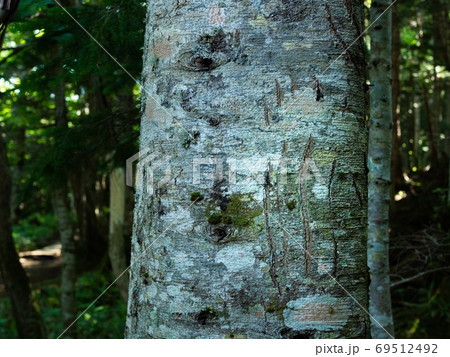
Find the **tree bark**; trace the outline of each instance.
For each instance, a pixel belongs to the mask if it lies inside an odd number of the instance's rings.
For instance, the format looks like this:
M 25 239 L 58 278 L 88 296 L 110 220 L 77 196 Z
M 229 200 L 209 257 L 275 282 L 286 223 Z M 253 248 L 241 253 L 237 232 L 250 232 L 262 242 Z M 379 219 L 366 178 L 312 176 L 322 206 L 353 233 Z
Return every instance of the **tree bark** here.
M 400 114 L 401 110 L 400 105 L 401 104 L 400 97 L 401 93 L 400 82 L 400 48 L 401 44 L 400 37 L 400 20 L 398 16 L 398 3 L 392 6 L 392 111 L 393 119 L 392 142 L 391 170 L 392 184 L 391 196 L 395 195 L 396 187 L 399 187 L 403 181 L 403 176 L 401 150 L 401 129 Z
M 124 230 L 125 222 L 125 203 L 126 199 L 125 194 L 125 170 L 122 168 L 115 168 L 110 175 L 110 214 L 109 237 L 108 253 L 114 276 L 117 278 L 128 268 L 127 262 L 125 244 L 125 234 Z M 116 282 L 116 283 L 124 300 L 128 301 L 128 287 L 129 281 L 128 274 L 124 273 Z
M 362 43 L 358 42 L 342 57 L 337 58 L 360 34 L 362 27 L 362 5 L 360 1 L 333 2 L 273 0 L 262 2 L 224 0 L 216 7 L 205 1 L 188 2 L 154 0 L 149 2 L 144 67 L 143 115 L 141 125 L 141 149 L 138 182 L 149 184 L 137 186 L 126 338 L 220 338 L 224 337 L 275 338 L 368 337 L 366 245 L 367 195 L 365 161 L 367 145 L 364 106 L 364 59 Z M 249 176 L 249 167 L 258 173 Z M 324 72 L 335 58 L 336 63 Z
M 44 337 L 43 328 L 41 318 L 34 305 L 29 284 L 28 278 L 20 262 L 13 243 L 10 215 L 10 198 L 12 182 L 10 178 L 6 152 L 6 147 L 0 129 L 0 235 L 0 270 L 3 282 L 10 299 L 17 330 L 19 338 L 40 338 Z
M 372 87 L 370 95 L 369 148 L 368 157 L 369 176 L 368 245 L 368 264 L 370 272 L 370 293 L 371 333 L 373 338 L 388 338 L 393 336 L 394 332 L 390 291 L 389 252 L 389 211 L 391 176 L 392 122 L 391 54 L 392 42 L 392 31 L 391 12 L 389 9 L 371 28 L 371 45 L 369 74 Z M 371 4 L 370 13 L 371 24 L 375 21 L 386 8 L 391 4 L 391 0 L 373 0 Z

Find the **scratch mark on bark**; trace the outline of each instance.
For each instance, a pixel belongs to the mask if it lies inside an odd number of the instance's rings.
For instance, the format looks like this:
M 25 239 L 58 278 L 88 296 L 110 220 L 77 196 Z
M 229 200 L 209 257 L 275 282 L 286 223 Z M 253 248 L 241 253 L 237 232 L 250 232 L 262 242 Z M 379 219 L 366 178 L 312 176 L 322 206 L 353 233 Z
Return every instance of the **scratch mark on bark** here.
M 264 187 L 264 203 L 263 201 L 264 209 L 265 225 L 270 255 L 270 267 L 269 272 L 274 286 L 278 291 L 281 296 L 281 290 L 280 285 L 277 279 L 277 271 L 278 261 L 277 257 L 275 253 L 275 245 L 272 231 L 271 226 L 269 221 L 270 207 L 269 201 L 270 199 L 270 175 L 272 170 L 271 168 L 271 164 L 269 163 L 268 169 L 265 174 L 266 174 L 266 181 Z
M 312 234 L 310 225 L 311 221 L 308 211 L 307 206 L 308 198 L 305 185 L 304 184 L 304 178 L 300 177 L 300 183 L 301 201 L 302 199 L 301 205 L 302 221 L 303 225 L 304 237 L 305 263 L 305 272 L 307 276 L 310 272 L 311 266 L 311 256 Z M 303 156 L 302 160 L 302 164 L 305 164 L 306 159 L 310 158 L 313 148 L 314 144 L 311 136 L 310 136 L 307 143 Z
M 360 192 L 357 185 L 355 177 L 353 173 L 351 173 L 352 183 L 353 186 L 355 190 L 355 192 L 357 196 L 360 207 L 363 207 L 363 200 Z
M 361 29 L 359 25 L 359 22 L 356 17 L 353 0 L 345 0 L 345 6 L 348 14 L 350 18 L 351 22 L 355 29 L 357 37 L 361 35 Z M 358 41 L 360 47 L 361 53 L 364 53 L 365 49 L 363 37 L 361 36 Z
M 282 254 L 282 268 L 284 272 L 284 276 L 286 276 L 287 272 L 287 243 L 288 239 L 287 235 L 286 230 L 283 229 Z M 282 212 L 282 202 L 281 204 L 279 185 L 277 185 L 276 196 L 277 202 L 278 212 Z M 284 159 L 286 155 L 287 149 L 287 143 L 288 142 L 284 141 L 282 147 L 282 158 Z M 280 214 L 279 220 L 282 227 L 285 227 L 285 222 L 282 216 Z
M 292 73 L 289 75 L 291 84 L 290 87 L 291 92 L 293 95 L 298 88 L 293 75 Z
M 340 34 L 338 32 L 333 20 L 330 8 L 329 8 L 328 4 L 325 4 L 325 8 L 327 13 L 327 19 L 330 25 L 330 27 L 333 33 L 345 51 L 347 56 L 348 56 L 353 64 L 359 75 L 361 74 L 361 73 L 360 69 L 349 48 L 347 44 Z
M 282 156 L 285 157 L 287 150 L 287 143 L 285 140 L 283 143 L 282 152 Z
M 332 275 L 335 279 L 337 275 L 338 259 L 339 259 L 338 252 L 338 247 L 336 238 L 334 232 L 332 232 L 333 244 L 333 268 Z
M 332 163 L 332 166 L 329 180 L 328 187 L 328 200 L 330 208 L 331 211 L 332 197 L 332 182 L 334 178 L 335 171 L 336 165 L 336 160 L 334 159 Z
M 332 167 L 331 169 L 330 176 L 328 184 L 328 202 L 330 215 L 332 216 L 332 225 L 334 226 L 334 212 L 332 208 L 332 183 L 334 179 L 336 166 L 336 159 L 334 159 L 332 163 Z M 332 275 L 335 279 L 337 274 L 338 260 L 337 242 L 334 231 L 334 227 L 332 229 L 332 234 L 331 232 L 333 243 L 333 268 Z
M 313 75 L 313 79 L 315 83 L 316 99 L 316 101 L 320 101 L 324 96 L 322 87 L 318 79 L 314 76 Z
M 271 111 L 267 104 L 264 102 L 263 101 L 264 113 L 264 114 L 266 125 L 270 125 L 270 123 L 272 116 Z
M 275 79 L 276 90 L 277 102 L 277 107 L 281 107 L 283 99 L 283 92 L 279 83 L 277 79 Z

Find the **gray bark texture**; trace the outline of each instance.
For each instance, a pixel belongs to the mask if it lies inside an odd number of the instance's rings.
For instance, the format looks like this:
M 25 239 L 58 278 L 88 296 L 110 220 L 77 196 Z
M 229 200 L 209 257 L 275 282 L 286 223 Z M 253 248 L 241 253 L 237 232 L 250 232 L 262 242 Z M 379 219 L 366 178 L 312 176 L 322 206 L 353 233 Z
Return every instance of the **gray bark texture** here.
M 372 87 L 370 94 L 369 151 L 368 156 L 369 178 L 368 241 L 368 264 L 370 272 L 370 295 L 371 333 L 373 338 L 388 338 L 394 335 L 390 290 L 389 259 L 389 211 L 391 176 L 392 120 L 391 54 L 392 42 L 392 33 L 391 10 L 388 10 L 371 28 L 371 50 L 369 74 Z M 370 11 L 371 24 L 373 23 L 390 4 L 392 0 L 372 0 Z
M 362 41 L 357 41 L 345 55 L 339 56 L 360 34 L 362 27 L 362 1 L 289 1 L 283 0 L 237 1 L 225 0 L 215 7 L 208 1 L 149 0 L 143 76 L 144 86 L 140 160 L 138 169 L 136 197 L 126 338 L 312 338 L 367 337 L 369 322 L 365 309 L 368 305 L 366 255 L 367 234 L 366 135 L 364 107 L 364 54 Z M 325 69 L 339 57 L 336 63 L 324 73 Z

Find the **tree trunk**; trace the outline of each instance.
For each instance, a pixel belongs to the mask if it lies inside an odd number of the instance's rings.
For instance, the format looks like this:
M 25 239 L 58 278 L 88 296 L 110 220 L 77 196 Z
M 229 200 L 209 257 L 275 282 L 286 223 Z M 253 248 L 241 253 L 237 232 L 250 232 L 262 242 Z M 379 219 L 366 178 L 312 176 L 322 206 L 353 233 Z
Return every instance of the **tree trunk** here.
M 370 293 L 371 333 L 373 338 L 388 338 L 393 336 L 394 332 L 391 303 L 390 288 L 389 255 L 389 210 L 391 177 L 392 119 L 391 57 L 392 31 L 391 12 L 390 10 L 378 19 L 375 25 L 371 27 L 371 49 L 369 74 L 372 87 L 370 95 L 369 148 L 368 157 L 369 176 L 368 245 L 368 264 L 370 272 Z M 370 9 L 370 18 L 372 24 L 391 3 L 391 0 L 373 0 Z
M 125 234 L 124 230 L 125 220 L 125 172 L 123 168 L 115 168 L 110 175 L 110 215 L 109 238 L 108 252 L 110 261 L 114 276 L 117 278 L 128 268 L 127 262 L 125 244 Z M 121 294 L 126 302 L 128 298 L 128 285 L 129 281 L 128 274 L 124 273 L 116 282 L 119 288 Z
M 15 145 L 16 165 L 10 167 L 10 171 L 12 180 L 11 203 L 10 212 L 11 210 L 11 221 L 13 225 L 20 220 L 21 212 L 20 204 L 18 194 L 21 180 L 24 174 L 24 170 L 26 149 L 26 141 L 25 126 L 20 126 L 13 131 L 15 131 L 14 135 Z
M 401 110 L 400 105 L 401 104 L 400 97 L 401 93 L 400 82 L 400 48 L 401 44 L 400 37 L 400 27 L 398 15 L 398 3 L 392 6 L 392 109 L 393 121 L 392 140 L 391 173 L 392 183 L 391 197 L 395 196 L 396 188 L 400 186 L 403 181 L 403 177 L 401 151 L 401 129 L 400 114 Z
M 447 207 L 449 207 L 450 209 L 450 127 L 448 127 L 446 131 L 446 147 L 447 151 L 448 167 L 448 177 L 447 198 Z M 446 85 L 445 100 L 446 105 L 445 116 L 444 120 L 446 123 L 450 123 L 450 78 L 445 81 Z
M 6 152 L 6 147 L 0 129 L 0 234 L 0 270 L 3 282 L 10 299 L 18 333 L 19 338 L 43 338 L 43 328 L 40 316 L 35 307 L 32 298 L 28 278 L 20 262 L 13 242 L 10 217 L 10 198 L 12 182 L 10 178 Z
M 343 57 L 338 57 L 357 37 L 362 27 L 362 6 L 360 0 L 340 2 L 271 0 L 263 3 L 226 0 L 214 7 L 207 1 L 196 2 L 196 6 L 173 0 L 149 1 L 144 66 L 144 113 L 141 125 L 141 149 L 135 211 L 126 338 L 213 338 L 232 337 L 267 338 L 307 338 L 368 337 L 366 245 L 367 194 L 365 165 L 366 149 L 364 89 L 364 61 L 361 41 L 356 43 Z
M 432 170 L 439 170 L 439 165 L 437 145 L 437 141 L 435 137 L 435 124 L 432 110 L 430 107 L 430 102 L 428 89 L 425 83 L 422 88 L 424 104 L 426 121 L 427 125 L 427 137 L 430 149 L 429 152 Z
M 69 203 L 67 197 L 68 192 L 66 187 L 61 187 L 53 190 L 52 195 L 52 204 L 55 215 L 58 219 L 59 232 L 62 246 L 61 293 L 61 307 L 64 329 L 68 328 L 72 322 L 76 319 L 76 300 L 75 296 L 76 286 L 76 264 L 75 243 L 73 237 L 72 223 L 70 217 Z M 72 338 L 76 337 L 76 328 L 74 326 L 64 334 L 64 338 Z
M 416 167 L 417 169 L 421 169 L 423 165 L 422 155 L 419 144 L 420 137 L 421 123 L 421 97 L 415 92 L 414 97 L 413 105 L 414 119 L 413 133 L 414 141 L 413 159 L 412 161 L 413 167 Z
M 72 324 L 76 317 L 76 300 L 75 296 L 76 286 L 76 257 L 75 244 L 72 224 L 70 216 L 70 208 L 68 198 L 68 189 L 66 180 L 62 179 L 59 185 L 53 189 L 52 196 L 52 202 L 54 213 L 58 220 L 59 233 L 61 241 L 62 247 L 61 288 L 61 307 L 64 330 Z M 65 87 L 63 82 L 60 82 L 55 91 L 55 122 L 56 126 L 63 127 L 67 126 L 67 111 L 65 101 Z M 74 326 L 64 334 L 64 338 L 72 338 L 76 337 L 76 328 Z

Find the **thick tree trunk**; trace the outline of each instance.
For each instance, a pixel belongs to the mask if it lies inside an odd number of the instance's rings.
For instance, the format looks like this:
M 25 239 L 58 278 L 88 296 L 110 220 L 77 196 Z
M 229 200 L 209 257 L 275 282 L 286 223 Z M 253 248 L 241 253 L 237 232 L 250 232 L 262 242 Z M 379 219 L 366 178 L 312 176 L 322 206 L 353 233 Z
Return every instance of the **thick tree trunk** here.
M 43 338 L 43 329 L 40 316 L 33 303 L 28 278 L 19 260 L 14 244 L 12 236 L 10 216 L 10 206 L 11 182 L 8 165 L 6 152 L 6 148 L 0 129 L 0 270 L 3 282 L 10 299 L 18 333 L 19 338 Z
M 62 247 L 61 290 L 61 308 L 64 328 L 69 327 L 76 317 L 76 300 L 75 296 L 76 286 L 76 256 L 74 235 L 70 213 L 70 208 L 68 198 L 68 190 L 66 180 L 62 179 L 58 187 L 54 188 L 52 194 L 52 202 L 54 213 L 58 220 L 59 233 L 61 241 Z M 60 82 L 55 91 L 55 120 L 56 126 L 64 127 L 67 126 L 67 111 L 65 101 L 65 87 L 63 82 Z M 64 334 L 64 338 L 72 338 L 76 336 L 76 328 L 73 327 Z
M 125 222 L 125 204 L 126 200 L 125 193 L 125 170 L 122 168 L 115 168 L 110 175 L 110 214 L 109 237 L 108 253 L 113 273 L 116 278 L 120 276 L 128 267 L 127 262 L 125 244 L 125 234 L 124 230 Z M 126 302 L 128 298 L 128 285 L 129 281 L 128 274 L 124 273 L 116 282 L 121 294 Z
M 340 2 L 271 0 L 263 2 L 224 0 L 216 7 L 208 1 L 182 2 L 174 0 L 149 1 L 144 66 L 144 114 L 141 127 L 141 161 L 138 180 L 149 184 L 137 186 L 126 338 L 219 338 L 223 337 L 286 338 L 368 337 L 366 245 L 366 139 L 364 105 L 364 63 L 362 43 L 358 42 L 325 73 L 325 69 L 355 40 L 362 28 L 362 6 L 360 0 Z M 255 178 L 248 170 L 258 171 Z
M 389 253 L 389 210 L 391 177 L 392 115 L 391 60 L 392 29 L 391 10 L 378 19 L 375 25 L 371 27 L 371 50 L 369 75 L 372 86 L 370 97 L 369 149 L 368 156 L 369 177 L 368 244 L 368 264 L 370 272 L 370 296 L 371 332 L 373 338 L 388 338 L 393 336 L 394 332 L 391 303 L 390 288 Z M 391 0 L 373 0 L 370 9 L 370 17 L 372 24 L 391 3 Z

